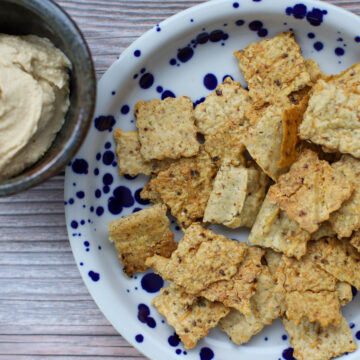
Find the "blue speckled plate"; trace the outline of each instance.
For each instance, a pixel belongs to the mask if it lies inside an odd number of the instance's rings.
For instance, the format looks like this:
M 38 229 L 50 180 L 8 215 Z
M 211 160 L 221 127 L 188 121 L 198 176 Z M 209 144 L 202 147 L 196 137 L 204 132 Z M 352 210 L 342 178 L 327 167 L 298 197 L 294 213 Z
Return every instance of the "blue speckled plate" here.
M 311 57 L 320 63 L 322 70 L 328 73 L 337 73 L 360 60 L 360 21 L 357 16 L 323 2 L 307 1 L 298 4 L 289 0 L 243 0 L 236 2 L 232 0 L 214 0 L 186 10 L 156 26 L 131 45 L 109 69 L 99 83 L 96 115 L 91 129 L 83 146 L 67 169 L 65 187 L 65 204 L 68 232 L 73 252 L 81 274 L 93 298 L 114 327 L 130 342 L 149 358 L 159 360 L 177 359 L 181 358 L 206 360 L 215 359 L 292 359 L 292 351 L 283 327 L 279 319 L 256 336 L 246 345 L 239 347 L 230 342 L 227 336 L 218 329 L 214 329 L 191 350 L 186 351 L 165 321 L 150 304 L 164 282 L 152 273 L 139 274 L 132 279 L 125 278 L 113 245 L 108 242 L 107 222 L 131 213 L 147 206 L 138 196 L 147 179 L 144 175 L 134 178 L 118 176 L 112 134 L 113 128 L 118 127 L 126 131 L 135 129 L 133 111 L 136 101 L 170 96 L 189 95 L 196 105 L 208 94 L 229 74 L 236 80 L 243 80 L 232 53 L 254 41 L 273 36 L 281 31 L 293 29 L 306 57 Z M 356 298 L 343 311 L 354 333 L 360 338 L 360 311 L 356 306 Z M 225 235 L 245 241 L 247 232 L 234 231 Z M 177 238 L 181 238 L 181 232 L 173 221 L 172 228 Z M 345 357 L 350 360 L 360 357 L 360 351 Z

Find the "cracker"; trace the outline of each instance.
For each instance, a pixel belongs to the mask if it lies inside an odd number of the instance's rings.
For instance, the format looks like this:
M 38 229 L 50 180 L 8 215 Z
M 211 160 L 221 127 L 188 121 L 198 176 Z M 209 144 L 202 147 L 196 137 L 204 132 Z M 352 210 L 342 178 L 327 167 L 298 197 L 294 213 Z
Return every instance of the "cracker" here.
M 205 101 L 196 106 L 194 113 L 195 117 L 195 123 L 201 133 L 205 135 L 213 135 L 227 126 L 230 122 L 238 126 L 246 125 L 245 108 L 250 102 L 249 92 L 242 88 L 241 84 L 232 80 L 230 77 L 227 77 L 222 84 L 219 85 L 214 92 L 206 97 Z
M 116 152 L 118 160 L 119 175 L 126 175 L 135 176 L 139 174 L 152 175 L 157 173 L 162 170 L 166 170 L 173 161 L 169 159 L 161 160 L 163 161 L 153 160 L 146 163 L 140 153 L 140 143 L 138 139 L 138 135 L 136 131 L 124 132 L 119 129 L 115 129 L 114 133 L 114 137 L 116 144 Z
M 318 292 L 306 291 L 302 292 L 296 291 L 285 294 L 286 304 L 286 313 L 287 319 L 294 321 L 295 325 L 299 325 L 302 318 L 307 317 L 310 322 L 319 322 L 324 329 L 330 325 L 340 325 L 342 318 L 339 299 L 337 293 L 333 291 L 322 291 Z
M 214 283 L 200 293 L 200 295 L 211 301 L 218 301 L 229 307 L 234 308 L 246 316 L 251 316 L 251 305 L 250 300 L 255 293 L 257 285 L 257 279 L 261 271 L 261 260 L 264 254 L 262 249 L 255 247 L 249 247 L 245 258 L 240 265 L 237 273 L 229 280 L 225 280 Z
M 314 323 L 310 323 L 305 317 L 298 326 L 293 321 L 285 319 L 283 321 L 286 330 L 290 336 L 290 342 L 294 350 L 294 357 L 298 360 L 327 360 L 341 355 L 348 352 L 352 352 L 356 350 L 357 346 L 354 340 L 350 329 L 345 318 L 342 318 L 341 324 L 337 326 L 332 325 L 326 328 L 322 328 L 320 324 Z
M 251 301 L 251 314 L 247 317 L 238 311 L 234 309 L 231 310 L 228 316 L 220 320 L 220 328 L 227 333 L 232 341 L 238 345 L 244 344 L 250 340 L 250 338 L 260 332 L 264 326 L 271 324 L 280 314 L 281 293 L 276 292 L 274 280 L 266 266 L 263 266 L 262 270 L 258 278 L 257 290 Z
M 230 280 L 237 273 L 239 265 L 243 260 L 247 250 L 247 245 L 239 242 L 228 239 L 209 230 L 204 228 L 199 224 L 192 224 L 185 232 L 184 236 L 178 244 L 177 250 L 173 252 L 169 262 L 165 264 L 165 260 L 160 259 L 165 266 L 157 265 L 159 259 L 155 258 L 148 258 L 146 262 L 147 266 L 153 267 L 155 271 L 167 281 L 171 281 L 178 285 L 183 287 L 186 292 L 190 294 L 197 294 L 208 287 L 213 283 L 223 280 Z
M 224 163 L 230 163 L 235 166 L 237 165 L 241 165 L 245 166 L 246 162 L 244 155 L 245 147 L 243 143 L 244 134 L 242 129 L 232 123 L 227 126 L 221 129 L 216 133 L 212 135 L 208 135 L 205 140 L 204 147 L 205 151 L 209 154 L 213 162 L 219 166 Z
M 335 232 L 328 221 L 326 221 L 322 223 L 317 231 L 311 234 L 311 240 L 318 240 L 324 237 L 333 236 L 337 235 L 336 234 Z
M 330 151 L 337 151 L 350 154 L 358 158 L 360 157 L 360 125 L 358 119 L 360 115 L 359 103 L 360 101 L 360 95 L 358 92 L 358 86 L 360 79 L 360 64 L 356 64 L 342 74 L 333 76 L 326 80 L 320 79 L 313 88 L 308 107 L 304 115 L 304 119 L 299 129 L 299 134 L 302 139 L 310 140 L 315 143 L 322 145 Z
M 157 177 L 152 180 L 153 189 L 160 194 L 162 200 L 169 208 L 172 215 L 176 217 L 180 226 L 184 228 L 188 227 L 191 223 L 203 218 L 206 205 L 208 201 L 212 188 L 213 180 L 217 172 L 217 168 L 206 152 L 202 150 L 196 157 L 190 158 L 184 158 L 174 163 L 166 170 L 159 173 Z
M 306 253 L 306 245 L 311 235 L 306 231 L 301 229 L 299 225 L 294 221 L 290 219 L 286 212 L 280 209 L 277 204 L 273 204 L 269 202 L 268 197 L 266 197 L 258 214 L 255 222 L 251 230 L 248 240 L 250 244 L 272 249 L 278 252 L 284 253 L 285 255 L 290 257 L 294 256 L 299 259 Z
M 298 128 L 301 123 L 303 119 L 303 115 L 306 109 L 308 104 L 309 97 L 307 94 L 300 102 L 298 105 L 295 105 L 285 109 L 283 113 L 282 120 L 283 130 L 281 150 L 281 156 L 277 166 L 281 167 L 289 167 L 295 162 L 299 155 L 298 151 L 296 146 L 299 141 L 297 133 L 298 133 Z
M 320 69 L 319 65 L 315 60 L 311 59 L 306 59 L 305 61 L 305 65 L 306 69 L 310 75 L 311 83 L 314 84 L 320 79 L 326 79 L 327 77 L 327 75 Z
M 360 252 L 360 231 L 355 231 L 350 240 L 350 244 L 359 252 Z
M 113 242 L 118 253 L 120 262 L 124 264 L 123 269 L 127 276 L 132 277 L 135 272 L 144 271 L 148 268 L 145 264 L 146 258 L 156 254 L 166 257 L 170 257 L 171 253 L 175 250 L 177 246 L 174 240 L 174 236 L 169 228 L 170 222 L 166 215 L 167 209 L 165 205 L 158 204 L 147 208 L 117 220 L 113 221 L 108 224 L 109 236 L 110 241 Z
M 291 31 L 286 33 L 281 33 L 271 39 L 267 39 L 251 44 L 244 49 L 234 53 L 239 62 L 239 66 L 249 87 L 249 95 L 258 106 L 260 106 L 265 103 L 273 103 L 275 98 L 280 98 L 288 96 L 291 93 L 299 90 L 310 84 L 310 76 L 306 68 L 299 45 L 295 42 L 294 35 Z
M 310 150 L 305 150 L 300 156 L 298 160 L 293 164 L 289 172 L 280 177 L 278 183 L 270 188 L 268 193 L 268 197 L 270 201 L 279 205 L 281 209 L 286 211 L 290 218 L 298 223 L 301 228 L 311 233 L 315 232 L 319 227 L 320 223 L 328 219 L 330 214 L 340 208 L 341 204 L 350 197 L 353 191 L 353 185 L 345 176 L 342 172 L 334 170 L 326 161 L 320 161 L 315 153 Z
M 336 287 L 337 296 L 339 300 L 341 305 L 344 306 L 351 301 L 353 297 L 351 285 L 345 282 L 337 282 Z
M 161 289 L 160 294 L 153 299 L 152 303 L 166 319 L 169 325 L 173 326 L 177 334 L 183 343 L 186 349 L 192 349 L 200 339 L 206 336 L 210 329 L 216 326 L 221 318 L 225 317 L 230 312 L 223 304 L 210 302 L 202 298 L 197 298 L 191 295 L 186 294 L 181 288 L 173 286 L 169 286 Z
M 344 202 L 340 209 L 330 215 L 329 221 L 333 229 L 337 234 L 338 238 L 350 237 L 353 231 L 360 229 L 360 160 L 354 158 L 345 154 L 340 160 L 332 165 L 333 169 L 340 171 L 346 176 L 346 178 L 352 182 L 354 186 L 354 192 L 348 200 Z
M 164 100 L 159 100 L 155 99 L 148 102 L 142 101 L 138 102 L 135 107 L 136 125 L 138 129 L 138 134 L 141 145 L 140 152 L 146 162 L 154 159 L 161 160 L 168 158 L 176 159 L 182 157 L 190 157 L 196 155 L 199 150 L 199 144 L 196 137 L 196 129 L 194 122 L 193 103 L 188 97 L 183 96 L 176 98 L 169 97 Z
M 315 242 L 310 242 L 309 245 L 308 252 L 311 259 L 320 267 L 338 279 L 338 280 L 346 282 L 354 286 L 358 289 L 360 289 L 360 254 L 352 247 L 348 241 L 344 240 L 341 241 L 334 238 L 324 238 Z
M 215 179 L 212 191 L 206 207 L 203 221 L 223 224 L 231 228 L 236 228 L 242 226 L 247 226 L 251 227 L 264 197 L 267 184 L 267 177 L 262 171 L 254 167 L 248 168 L 240 166 L 236 167 L 230 164 L 223 164 L 220 168 Z
M 140 194 L 140 198 L 144 200 L 148 200 L 155 204 L 159 203 L 163 203 L 161 196 L 155 189 L 154 184 L 154 179 L 156 178 L 151 178 L 141 191 Z
M 272 275 L 274 276 L 281 261 L 282 255 L 282 254 L 273 250 L 269 248 L 268 247 L 265 251 L 265 257 L 266 263 L 271 274 Z
M 283 104 L 277 104 L 268 107 L 268 108 L 260 113 L 256 121 L 254 119 L 253 124 L 246 129 L 243 140 L 246 148 L 252 157 L 256 162 L 268 176 L 275 180 L 283 173 L 288 170 L 285 168 L 281 168 L 278 166 L 281 156 L 282 139 L 283 129 L 282 121 L 283 113 Z

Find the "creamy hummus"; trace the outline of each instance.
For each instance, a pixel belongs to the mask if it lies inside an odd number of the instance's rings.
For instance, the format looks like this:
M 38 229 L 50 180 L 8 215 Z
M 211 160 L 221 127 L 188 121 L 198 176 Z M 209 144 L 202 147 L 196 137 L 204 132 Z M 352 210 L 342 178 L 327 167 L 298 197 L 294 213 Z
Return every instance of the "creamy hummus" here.
M 66 56 L 47 39 L 31 35 L 27 36 L 15 36 L 0 34 L 0 168 L 0 179 L 9 178 L 19 173 L 40 159 L 50 146 L 64 122 L 64 118 L 69 106 L 69 73 L 70 63 Z

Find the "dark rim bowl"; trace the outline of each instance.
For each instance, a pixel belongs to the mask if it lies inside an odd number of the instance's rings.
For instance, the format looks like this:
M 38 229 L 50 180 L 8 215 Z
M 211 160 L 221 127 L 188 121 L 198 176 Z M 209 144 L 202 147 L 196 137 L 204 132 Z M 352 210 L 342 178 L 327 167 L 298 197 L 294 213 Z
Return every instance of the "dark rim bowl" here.
M 90 51 L 83 36 L 74 21 L 56 4 L 51 0 L 0 0 L 0 33 L 20 35 L 32 34 L 49 38 L 58 48 L 62 50 L 69 59 L 72 65 L 70 77 L 70 106 L 63 126 L 49 149 L 38 162 L 20 174 L 8 180 L 0 181 L 0 196 L 5 196 L 17 193 L 38 184 L 59 173 L 71 160 L 79 148 L 86 136 L 93 116 L 96 99 L 96 77 Z

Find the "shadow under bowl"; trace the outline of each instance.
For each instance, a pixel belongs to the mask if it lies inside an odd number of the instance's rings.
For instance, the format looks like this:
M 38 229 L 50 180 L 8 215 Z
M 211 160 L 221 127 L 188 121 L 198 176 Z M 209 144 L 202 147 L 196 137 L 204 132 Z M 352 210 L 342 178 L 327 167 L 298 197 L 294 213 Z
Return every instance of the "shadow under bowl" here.
M 70 106 L 63 126 L 49 149 L 38 162 L 18 175 L 8 180 L 0 181 L 0 196 L 5 196 L 17 193 L 38 184 L 59 173 L 71 160 L 79 148 L 86 136 L 92 119 L 96 100 L 96 79 L 91 54 L 84 38 L 76 24 L 60 7 L 50 0 L 0 0 L 0 33 L 16 35 L 26 35 L 31 34 L 49 38 L 70 60 L 72 67 L 70 74 Z

